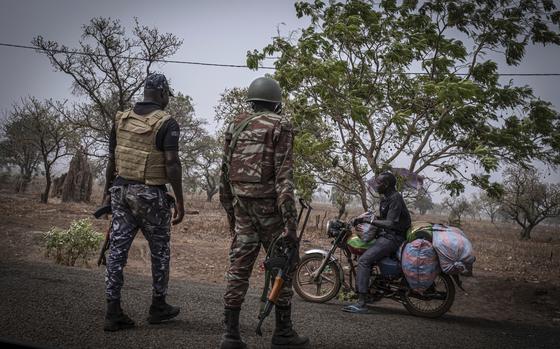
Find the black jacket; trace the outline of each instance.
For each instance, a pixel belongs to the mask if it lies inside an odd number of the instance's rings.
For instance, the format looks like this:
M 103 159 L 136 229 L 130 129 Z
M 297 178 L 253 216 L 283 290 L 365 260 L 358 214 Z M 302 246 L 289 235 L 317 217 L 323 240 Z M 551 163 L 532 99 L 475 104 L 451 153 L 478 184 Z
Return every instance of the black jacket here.
M 390 193 L 387 193 L 380 202 L 379 217 L 371 222 L 372 224 L 382 229 L 379 235 L 394 235 L 398 237 L 404 238 L 408 229 L 411 227 L 411 217 L 401 194 L 395 190 Z

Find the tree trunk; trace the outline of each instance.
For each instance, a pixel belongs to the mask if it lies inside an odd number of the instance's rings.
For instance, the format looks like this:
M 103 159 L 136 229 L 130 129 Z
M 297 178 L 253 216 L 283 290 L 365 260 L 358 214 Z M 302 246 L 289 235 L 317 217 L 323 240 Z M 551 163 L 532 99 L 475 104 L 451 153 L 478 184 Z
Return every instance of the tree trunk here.
M 91 168 L 87 160 L 87 156 L 80 151 L 78 151 L 73 157 L 70 163 L 70 166 L 62 188 L 62 201 L 67 202 L 71 201 L 76 202 L 89 202 L 91 195 L 93 178 Z
M 62 197 L 63 185 L 64 187 L 65 179 L 67 174 L 65 173 L 60 176 L 53 179 L 53 183 L 51 193 L 50 192 L 51 197 L 58 197 L 58 198 Z
M 207 202 L 211 202 L 213 197 L 217 192 L 217 191 L 215 188 L 211 190 L 206 190 L 207 199 L 206 200 Z
M 520 235 L 520 240 L 530 240 L 531 238 L 531 232 L 534 227 L 534 225 L 529 225 L 525 227 L 523 227 L 523 228 Z
M 45 170 L 46 184 L 44 192 L 41 195 L 41 202 L 47 204 L 51 185 L 51 179 L 50 166 L 46 166 Z
M 341 219 L 345 213 L 346 211 L 346 204 L 344 203 L 340 205 L 338 213 L 338 219 Z
M 31 182 L 31 177 L 30 177 L 25 174 L 21 174 L 16 183 L 15 188 L 14 188 L 16 193 L 24 193 L 26 192 L 30 182 Z

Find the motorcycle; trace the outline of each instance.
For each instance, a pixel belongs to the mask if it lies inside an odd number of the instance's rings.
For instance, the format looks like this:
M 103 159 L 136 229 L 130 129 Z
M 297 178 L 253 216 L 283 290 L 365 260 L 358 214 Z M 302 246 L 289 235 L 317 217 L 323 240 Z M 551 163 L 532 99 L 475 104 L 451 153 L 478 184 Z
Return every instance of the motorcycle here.
M 347 245 L 347 241 L 352 234 L 352 223 L 339 220 L 332 220 L 327 223 L 327 236 L 332 239 L 332 247 L 328 251 L 320 249 L 312 249 L 305 252 L 294 274 L 293 287 L 297 294 L 306 301 L 317 303 L 325 303 L 337 296 L 343 286 L 345 290 L 355 292 L 354 281 L 356 274 L 356 262 L 359 255 Z M 461 284 L 458 276 L 454 274 L 453 278 L 443 273 L 438 274 L 433 284 L 424 292 L 417 292 L 410 288 L 402 271 L 399 261 L 396 255 L 382 259 L 373 269 L 370 278 L 369 297 L 370 303 L 385 298 L 394 300 L 402 304 L 411 315 L 429 318 L 437 318 L 446 313 L 452 306 L 455 296 L 455 282 L 461 289 Z M 341 262 L 334 256 L 338 248 L 344 255 L 348 265 L 346 274 Z

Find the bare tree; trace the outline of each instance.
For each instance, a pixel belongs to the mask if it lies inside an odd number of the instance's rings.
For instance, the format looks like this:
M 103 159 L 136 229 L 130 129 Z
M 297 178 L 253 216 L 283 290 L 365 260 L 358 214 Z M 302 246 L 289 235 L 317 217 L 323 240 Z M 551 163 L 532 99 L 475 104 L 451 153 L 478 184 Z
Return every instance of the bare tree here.
M 481 192 L 478 196 L 477 200 L 480 204 L 480 210 L 489 217 L 493 224 L 498 216 L 501 207 L 501 203 L 499 199 L 495 197 L 490 196 L 485 192 Z
M 531 238 L 531 232 L 533 228 L 547 218 L 556 217 L 560 215 L 560 185 L 556 184 L 548 184 L 540 181 L 541 174 L 533 168 L 527 168 L 511 167 L 506 169 L 504 182 L 505 188 L 505 193 L 502 208 L 514 221 L 522 227 L 520 238 L 522 240 L 527 240 Z
M 69 75 L 73 80 L 73 94 L 86 96 L 91 103 L 76 105 L 72 113 L 65 114 L 74 126 L 84 130 L 83 145 L 92 154 L 97 155 L 98 150 L 105 154 L 115 113 L 130 108 L 134 97 L 142 87 L 146 76 L 151 72 L 156 61 L 167 58 L 175 54 L 182 44 L 182 40 L 170 33 L 160 33 L 158 29 L 140 25 L 136 18 L 131 37 L 127 34 L 119 20 L 97 17 L 82 27 L 82 36 L 77 49 L 73 49 L 53 41 L 46 40 L 41 36 L 34 37 L 32 44 L 47 56 L 55 69 Z
M 208 202 L 210 202 L 219 189 L 219 178 L 222 155 L 222 151 L 220 143 L 215 137 L 209 136 L 207 135 L 200 140 L 201 145 L 199 154 L 196 161 L 199 185 L 206 193 Z
M 462 197 L 448 197 L 443 201 L 442 205 L 449 210 L 449 215 L 448 219 L 449 223 L 453 225 L 459 226 L 461 225 L 462 217 L 469 212 L 470 206 L 466 198 Z
M 21 136 L 25 142 L 29 144 L 37 150 L 40 156 L 46 180 L 46 185 L 41 197 L 41 202 L 47 203 L 52 180 L 52 166 L 61 158 L 68 155 L 69 145 L 73 139 L 73 130 L 60 116 L 53 107 L 53 101 L 40 101 L 32 97 L 27 99 L 23 99 L 21 105 L 14 105 L 12 113 L 14 118 L 20 120 L 21 132 Z

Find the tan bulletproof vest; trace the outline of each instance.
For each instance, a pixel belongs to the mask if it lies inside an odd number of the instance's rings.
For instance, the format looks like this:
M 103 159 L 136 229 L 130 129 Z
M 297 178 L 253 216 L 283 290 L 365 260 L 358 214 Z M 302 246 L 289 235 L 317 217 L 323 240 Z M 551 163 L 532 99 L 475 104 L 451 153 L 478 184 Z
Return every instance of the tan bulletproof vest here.
M 150 185 L 161 185 L 169 182 L 166 173 L 164 152 L 156 148 L 156 136 L 158 131 L 165 121 L 171 118 L 169 114 L 161 110 L 157 110 L 149 114 L 140 116 L 131 110 L 123 112 L 118 112 L 115 119 L 115 124 L 117 144 L 115 152 L 116 158 L 116 169 L 119 176 L 126 179 L 138 181 Z

